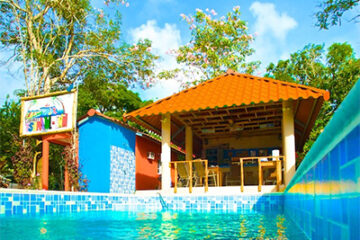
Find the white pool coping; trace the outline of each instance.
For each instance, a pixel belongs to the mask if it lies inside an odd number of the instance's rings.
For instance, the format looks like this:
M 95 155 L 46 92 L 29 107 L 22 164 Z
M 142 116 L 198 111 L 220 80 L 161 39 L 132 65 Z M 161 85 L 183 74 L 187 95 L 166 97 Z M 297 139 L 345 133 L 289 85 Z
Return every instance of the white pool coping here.
M 163 196 L 226 196 L 230 195 L 234 196 L 243 195 L 261 195 L 271 193 L 277 193 L 276 185 L 266 185 L 262 186 L 262 191 L 258 193 L 258 186 L 244 186 L 244 192 L 240 192 L 240 186 L 209 187 L 206 193 L 204 187 L 193 187 L 191 194 L 188 188 L 178 188 L 175 194 L 173 188 L 167 191 L 159 190 L 138 190 L 134 193 L 129 194 L 117 193 L 110 193 L 88 192 L 77 192 L 63 191 L 41 190 L 19 189 L 0 188 L 0 193 L 5 193 L 34 194 L 57 195 L 55 194 L 64 195 L 81 195 L 112 196 L 127 196 L 125 197 L 134 196 L 157 196 L 159 193 Z

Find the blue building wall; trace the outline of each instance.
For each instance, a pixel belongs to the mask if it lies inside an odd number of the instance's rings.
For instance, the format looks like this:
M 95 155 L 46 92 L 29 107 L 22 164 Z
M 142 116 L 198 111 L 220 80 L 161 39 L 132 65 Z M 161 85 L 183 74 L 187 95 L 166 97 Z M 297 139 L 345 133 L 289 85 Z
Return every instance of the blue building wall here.
M 83 175 L 89 180 L 88 189 L 89 192 L 115 193 L 131 193 L 135 191 L 135 132 L 132 131 L 111 121 L 95 115 L 83 121 L 79 124 L 79 161 Z
M 306 156 L 286 190 L 284 194 L 285 213 L 291 217 L 307 235 L 311 239 L 360 239 L 360 124 L 360 80 L 354 87 L 338 109 L 331 120 Z

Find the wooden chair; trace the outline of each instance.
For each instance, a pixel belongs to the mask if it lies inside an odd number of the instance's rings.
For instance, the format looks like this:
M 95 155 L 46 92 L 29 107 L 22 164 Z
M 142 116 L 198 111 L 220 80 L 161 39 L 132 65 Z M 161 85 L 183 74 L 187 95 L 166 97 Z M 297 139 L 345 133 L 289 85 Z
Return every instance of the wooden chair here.
M 195 187 L 198 186 L 202 185 L 202 178 L 203 180 L 206 176 L 205 167 L 203 163 L 204 162 L 195 162 L 193 163 L 195 168 L 194 170 L 195 174 Z M 208 170 L 208 178 L 212 178 L 214 186 L 217 186 L 217 174 Z
M 177 163 L 177 170 L 179 178 L 178 185 L 181 184 L 181 186 L 189 187 L 189 183 L 191 176 L 189 174 L 187 163 Z
M 277 174 L 276 169 L 272 172 L 270 170 L 268 176 L 266 176 L 263 184 L 265 185 L 269 184 L 271 185 L 275 185 L 276 183 L 277 176 L 275 175 Z

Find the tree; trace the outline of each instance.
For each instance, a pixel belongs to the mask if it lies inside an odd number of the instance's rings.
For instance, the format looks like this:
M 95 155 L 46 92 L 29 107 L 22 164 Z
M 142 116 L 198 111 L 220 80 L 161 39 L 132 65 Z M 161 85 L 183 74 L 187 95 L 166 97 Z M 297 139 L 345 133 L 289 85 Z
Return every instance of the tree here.
M 140 41 L 134 45 L 127 44 L 121 39 L 120 24 L 120 14 L 116 13 L 112 20 L 107 17 L 102 10 L 93 10 L 89 0 L 80 0 L 76 1 L 70 0 L 55 1 L 31 0 L 0 0 L 0 47 L 13 50 L 13 54 L 8 61 L 21 61 L 23 65 L 24 76 L 27 89 L 27 95 L 32 95 L 49 92 L 54 85 L 66 85 L 83 78 L 84 70 L 101 64 L 111 70 L 114 81 L 140 82 L 147 81 L 153 73 L 153 62 L 156 57 L 149 50 L 151 45 L 150 41 Z M 94 65 L 94 61 L 99 63 Z
M 216 19 L 217 13 L 213 10 L 206 9 L 206 12 L 196 8 L 195 16 L 188 16 L 181 14 L 182 18 L 188 23 L 191 31 L 191 41 L 177 50 L 171 52 L 176 55 L 177 62 L 188 66 L 191 70 L 200 71 L 200 79 L 192 83 L 195 84 L 204 80 L 215 77 L 222 73 L 226 72 L 230 68 L 236 71 L 250 73 L 258 67 L 259 62 L 246 62 L 246 58 L 252 54 L 254 50 L 250 48 L 250 44 L 253 40 L 253 36 L 247 33 L 247 29 L 246 22 L 240 19 L 241 15 L 239 7 L 234 7 L 233 10 L 226 15 Z
M 109 116 L 115 117 L 121 120 L 124 112 L 129 112 L 137 109 L 144 106 L 151 102 L 147 101 L 142 101 L 138 94 L 128 90 L 126 86 L 122 84 L 108 82 L 107 78 L 104 76 L 102 71 L 97 70 L 95 71 L 90 71 L 85 80 L 79 85 L 78 106 L 78 116 L 84 115 L 88 110 L 92 108 L 97 109 L 101 112 Z
M 13 172 L 13 167 L 11 157 L 15 155 L 18 150 L 17 146 L 13 142 L 13 136 L 19 134 L 20 112 L 20 101 L 10 100 L 8 95 L 6 100 L 0 108 L 0 140 L 1 138 L 0 145 L 0 175 L 7 177 L 11 176 Z
M 267 68 L 267 72 L 266 76 L 285 81 L 294 82 L 318 88 L 325 89 L 330 91 L 330 100 L 324 103 L 307 142 L 305 142 L 303 156 L 309 151 L 313 143 L 324 128 L 338 107 L 356 82 L 360 77 L 360 59 L 355 57 L 354 51 L 350 45 L 346 43 L 334 43 L 328 48 L 326 54 L 323 45 L 307 45 L 301 50 L 292 54 L 288 60 L 280 60 L 277 64 L 271 63 Z
M 321 29 L 328 29 L 329 27 L 330 26 L 341 25 L 341 19 L 344 13 L 354 8 L 359 5 L 360 0 L 324 0 L 319 6 L 323 9 L 322 10 L 316 13 L 317 20 L 317 24 L 316 25 Z M 356 21 L 360 16 L 360 14 L 358 14 L 353 17 L 352 17 L 351 21 Z

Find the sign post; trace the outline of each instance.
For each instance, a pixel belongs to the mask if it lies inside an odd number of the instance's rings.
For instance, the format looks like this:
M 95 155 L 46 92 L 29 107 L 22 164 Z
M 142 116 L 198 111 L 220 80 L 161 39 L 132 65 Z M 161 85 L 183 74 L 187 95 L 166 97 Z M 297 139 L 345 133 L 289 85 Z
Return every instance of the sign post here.
M 21 113 L 20 136 L 38 136 L 42 135 L 43 150 L 42 157 L 42 164 L 41 177 L 42 189 L 48 189 L 49 161 L 49 145 L 51 141 L 58 144 L 65 145 L 70 144 L 72 136 L 72 131 L 76 129 L 77 92 L 74 90 L 72 91 L 64 91 L 31 97 L 27 97 L 21 98 Z M 65 177 L 65 185 L 68 191 L 69 186 Z

